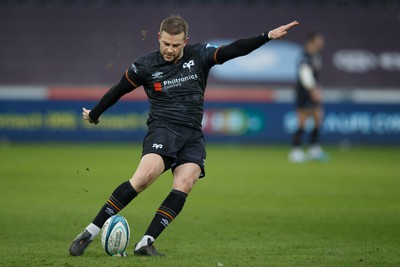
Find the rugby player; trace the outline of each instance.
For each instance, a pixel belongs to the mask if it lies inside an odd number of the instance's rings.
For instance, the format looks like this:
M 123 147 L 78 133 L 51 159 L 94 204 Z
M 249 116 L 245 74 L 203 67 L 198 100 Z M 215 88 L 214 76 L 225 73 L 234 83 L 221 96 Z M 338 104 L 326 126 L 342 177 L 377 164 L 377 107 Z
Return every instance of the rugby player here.
M 294 133 L 292 143 L 293 147 L 289 154 L 289 161 L 296 162 L 303 162 L 308 159 L 322 161 L 326 159 L 327 155 L 322 149 L 319 143 L 319 137 L 320 133 L 319 129 L 323 113 L 321 102 L 322 98 L 321 89 L 319 82 L 319 78 L 322 66 L 322 62 L 320 53 L 324 46 L 324 38 L 322 34 L 318 32 L 312 32 L 307 35 L 304 47 L 304 52 L 297 68 L 296 99 L 297 116 L 299 124 L 296 132 Z M 309 117 L 312 117 L 314 123 L 313 128 L 310 134 L 310 147 L 308 151 L 308 155 L 305 154 L 301 146 L 301 142 L 304 134 L 305 123 Z
M 205 143 L 202 131 L 202 124 L 204 95 L 209 71 L 215 64 L 222 64 L 231 59 L 245 55 L 260 47 L 272 39 L 278 39 L 286 35 L 288 30 L 298 24 L 297 20 L 254 37 L 238 40 L 228 45 L 216 46 L 208 44 L 188 44 L 188 24 L 179 16 L 173 15 L 162 20 L 158 36 L 160 50 L 139 57 L 125 72 L 119 82 L 112 87 L 100 100 L 92 110 L 83 108 L 83 118 L 90 123 L 97 124 L 102 113 L 114 104 L 124 95 L 143 85 L 150 103 L 150 109 L 147 123 L 148 127 L 148 132 L 143 141 L 142 157 L 138 166 L 132 177 L 118 186 L 111 195 L 90 224 L 76 238 L 69 247 L 69 253 L 73 256 L 80 256 L 91 242 L 99 233 L 102 226 L 109 217 L 118 213 L 130 203 L 136 196 L 147 188 L 164 172 L 171 169 L 173 176 L 172 190 L 159 207 L 142 239 L 134 246 L 134 254 L 149 256 L 163 256 L 155 248 L 153 244 L 157 238 L 169 224 L 178 216 L 184 205 L 187 197 L 197 180 L 205 175 L 205 162 L 206 156 Z

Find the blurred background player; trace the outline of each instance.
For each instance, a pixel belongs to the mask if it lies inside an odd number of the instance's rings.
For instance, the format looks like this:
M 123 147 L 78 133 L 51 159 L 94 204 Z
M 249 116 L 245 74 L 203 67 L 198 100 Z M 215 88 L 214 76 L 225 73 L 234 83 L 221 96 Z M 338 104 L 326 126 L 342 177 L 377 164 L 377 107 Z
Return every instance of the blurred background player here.
M 296 97 L 296 103 L 298 123 L 298 128 L 293 137 L 293 147 L 289 154 L 289 161 L 294 162 L 303 162 L 308 159 L 321 161 L 326 159 L 326 154 L 322 149 L 319 143 L 320 127 L 321 120 L 323 115 L 323 111 L 321 103 L 322 98 L 321 89 L 319 82 L 319 78 L 322 67 L 322 63 L 321 52 L 324 46 L 324 38 L 322 34 L 318 32 L 310 32 L 306 37 L 304 48 L 304 52 L 300 60 L 297 70 Z M 313 128 L 310 134 L 310 147 L 307 154 L 302 150 L 302 138 L 304 134 L 305 124 L 309 117 L 312 117 L 314 123 Z

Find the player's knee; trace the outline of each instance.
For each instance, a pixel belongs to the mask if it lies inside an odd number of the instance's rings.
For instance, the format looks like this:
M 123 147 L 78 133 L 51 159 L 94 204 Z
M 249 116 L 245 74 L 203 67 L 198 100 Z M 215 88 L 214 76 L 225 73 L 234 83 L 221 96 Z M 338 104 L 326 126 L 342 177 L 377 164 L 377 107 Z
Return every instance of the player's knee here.
M 184 192 L 188 194 L 192 189 L 197 180 L 197 178 L 193 178 L 189 177 L 188 178 L 180 179 L 175 179 L 174 184 L 174 189 Z
M 159 175 L 159 174 L 156 170 L 152 169 L 148 169 L 144 170 L 141 170 L 136 172 L 130 180 L 131 184 L 135 190 L 139 193 L 146 189 L 149 185 L 150 186 Z

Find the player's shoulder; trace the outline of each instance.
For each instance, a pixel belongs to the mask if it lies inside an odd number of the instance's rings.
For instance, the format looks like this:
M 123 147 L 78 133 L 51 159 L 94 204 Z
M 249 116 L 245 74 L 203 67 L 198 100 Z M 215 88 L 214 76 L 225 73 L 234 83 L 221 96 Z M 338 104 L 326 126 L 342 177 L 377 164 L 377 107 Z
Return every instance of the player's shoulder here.
M 186 45 L 185 49 L 186 51 L 184 52 L 206 52 L 208 50 L 214 50 L 219 47 L 214 45 L 201 43 L 197 43 L 195 44 Z
M 155 51 L 145 54 L 136 59 L 133 63 L 131 68 L 135 68 L 134 69 L 136 73 L 138 69 L 139 70 L 143 73 L 155 66 L 162 64 L 162 58 L 159 51 L 155 49 Z
M 143 64 L 148 64 L 152 62 L 158 61 L 160 58 L 160 52 L 157 50 L 150 52 L 141 56 L 135 60 L 135 62 Z
M 300 64 L 311 64 L 312 60 L 312 57 L 309 53 L 305 52 L 301 55 L 300 60 Z
M 186 53 L 190 53 L 195 52 L 201 50 L 204 46 L 204 45 L 197 43 L 195 44 L 187 44 L 185 47 L 185 51 Z

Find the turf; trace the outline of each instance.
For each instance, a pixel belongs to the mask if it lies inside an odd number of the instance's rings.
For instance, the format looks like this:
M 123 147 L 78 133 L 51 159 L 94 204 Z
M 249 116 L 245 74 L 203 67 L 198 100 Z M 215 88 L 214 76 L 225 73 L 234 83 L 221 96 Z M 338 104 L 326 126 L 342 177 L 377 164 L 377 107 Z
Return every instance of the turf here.
M 107 256 L 101 247 L 99 237 L 95 240 L 82 257 L 70 257 L 67 251 L 70 242 L 90 221 L 115 187 L 131 176 L 137 164 L 141 149 L 138 144 L 13 144 L 0 146 L 0 195 L 2 204 L 0 226 L 0 266 L 357 266 L 400 266 L 400 149 L 396 147 L 357 147 L 344 151 L 336 147 L 327 148 L 332 160 L 326 163 L 289 164 L 286 160 L 288 146 L 236 146 L 208 145 L 207 176 L 196 185 L 181 214 L 157 240 L 156 247 L 168 256 L 161 258 L 145 258 L 132 256 L 121 258 Z M 172 180 L 169 171 L 120 213 L 129 221 L 133 235 L 127 252 L 132 254 L 133 245 L 141 237 L 158 206 L 170 190 Z

